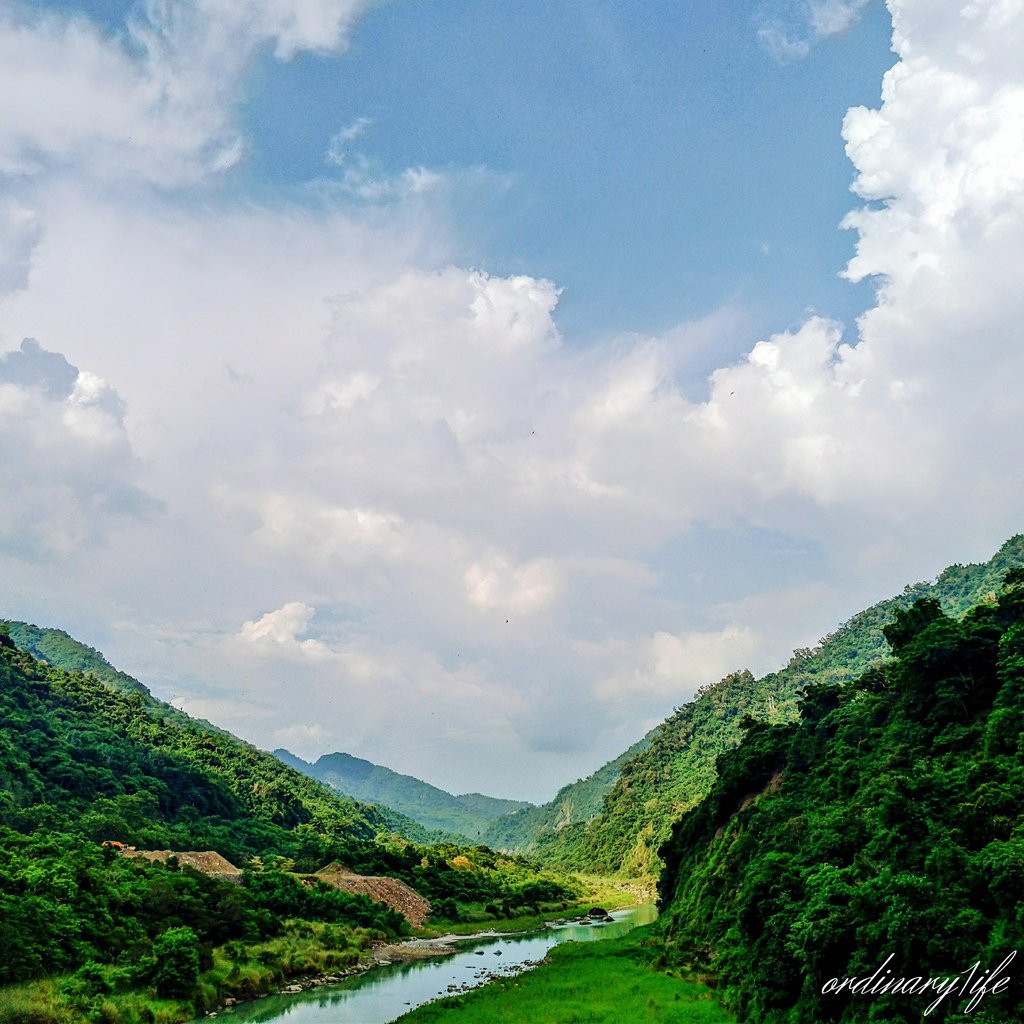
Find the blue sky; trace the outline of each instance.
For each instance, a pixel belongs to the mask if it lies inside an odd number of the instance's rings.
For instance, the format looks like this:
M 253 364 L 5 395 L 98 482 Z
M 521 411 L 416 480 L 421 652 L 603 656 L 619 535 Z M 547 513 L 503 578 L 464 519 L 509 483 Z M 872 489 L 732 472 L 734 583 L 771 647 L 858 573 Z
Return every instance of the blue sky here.
M 303 55 L 288 63 L 264 62 L 254 74 L 242 119 L 254 142 L 243 173 L 258 188 L 288 187 L 332 173 L 323 160 L 330 139 L 339 129 L 365 119 L 371 123 L 350 148 L 387 173 L 418 165 L 442 170 L 484 168 L 495 177 L 458 198 L 462 248 L 470 261 L 495 273 L 528 273 L 553 279 L 564 289 L 558 319 L 574 342 L 630 330 L 654 334 L 731 302 L 744 309 L 759 330 L 797 321 L 809 305 L 848 321 L 870 301 L 869 293 L 837 278 L 853 249 L 853 237 L 835 229 L 850 205 L 851 168 L 836 128 L 848 106 L 878 102 L 881 75 L 892 63 L 890 21 L 882 4 L 873 4 L 850 30 L 817 43 L 806 59 L 780 64 L 759 44 L 756 30 L 769 5 L 592 2 L 508 3 L 451 1 L 388 3 L 366 13 L 342 58 Z
M 0 6 L 0 490 L 0 615 L 65 627 L 180 706 L 268 748 L 285 745 L 306 758 L 341 749 L 456 790 L 540 800 L 619 753 L 701 687 L 740 667 L 767 672 L 863 607 L 956 561 L 984 559 L 1021 526 L 1024 482 L 1008 470 L 1024 442 L 1019 397 L 1005 384 L 1024 375 L 1017 255 L 1024 240 L 1024 101 L 1016 42 L 1024 32 L 1024 0 L 964 5 L 948 0 L 764 0 L 760 3 L 293 0 L 185 0 L 166 6 L 9 0 Z

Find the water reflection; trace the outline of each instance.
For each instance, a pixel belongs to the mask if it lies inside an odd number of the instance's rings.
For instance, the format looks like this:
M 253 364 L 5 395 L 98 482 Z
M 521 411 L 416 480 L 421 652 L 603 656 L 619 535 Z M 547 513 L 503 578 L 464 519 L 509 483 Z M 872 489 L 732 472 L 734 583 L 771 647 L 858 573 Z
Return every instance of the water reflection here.
M 416 1006 L 452 993 L 456 990 L 482 985 L 493 977 L 515 973 L 522 965 L 540 960 L 552 946 L 568 940 L 591 941 L 619 936 L 654 919 L 656 912 L 651 905 L 613 912 L 612 923 L 585 925 L 571 922 L 529 934 L 473 940 L 453 956 L 382 967 L 339 984 L 289 996 L 273 996 L 221 1012 L 221 1017 L 237 1024 L 252 1022 L 280 1024 L 385 1024 Z

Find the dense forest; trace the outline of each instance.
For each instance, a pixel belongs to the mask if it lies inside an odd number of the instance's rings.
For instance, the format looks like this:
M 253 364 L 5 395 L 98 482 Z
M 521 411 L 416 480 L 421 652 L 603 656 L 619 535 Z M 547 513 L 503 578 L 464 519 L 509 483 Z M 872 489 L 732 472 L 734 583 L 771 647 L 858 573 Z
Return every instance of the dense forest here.
M 814 684 L 835 686 L 854 679 L 888 654 L 884 629 L 895 613 L 923 597 L 934 598 L 950 615 L 959 615 L 997 591 L 1006 573 L 1024 564 L 1024 534 L 1009 539 L 987 563 L 947 567 L 934 582 L 907 586 L 902 593 L 860 612 L 810 649 L 797 650 L 786 667 L 757 679 L 743 670 L 705 688 L 652 732 L 648 747 L 623 764 L 597 816 L 560 827 L 544 826 L 526 847 L 546 862 L 570 870 L 591 870 L 635 876 L 656 876 L 660 866 L 657 854 L 674 821 L 707 793 L 716 776 L 716 757 L 739 742 L 745 716 L 776 723 L 796 719 L 802 691 Z
M 433 903 L 434 915 L 451 921 L 484 906 L 494 917 L 565 903 L 578 892 L 572 881 L 542 872 L 525 859 L 449 844 L 422 845 L 392 831 L 394 815 L 339 797 L 277 759 L 153 699 L 141 685 L 111 685 L 90 674 L 50 666 L 18 648 L 5 625 L 0 625 L 0 857 L 0 985 L 74 972 L 61 990 L 61 1000 L 80 1009 L 119 991 L 145 990 L 156 997 L 185 999 L 201 1009 L 232 991 L 247 995 L 256 982 L 239 967 L 258 955 L 264 983 L 304 966 L 313 947 L 326 967 L 352 957 L 373 937 L 393 937 L 409 930 L 403 918 L 380 903 L 330 887 L 310 874 L 335 860 L 356 871 L 399 878 Z M 240 886 L 178 865 L 172 856 L 166 865 L 123 857 L 105 843 L 114 841 L 145 849 L 214 850 L 243 869 Z M 0 999 L 0 1020 L 25 1021 L 25 1011 L 16 1007 L 8 1016 Z M 267 942 L 303 947 L 291 960 Z M 174 980 L 162 977 L 166 962 L 180 965 Z
M 763 1024 L 919 1020 L 940 991 L 922 994 L 911 980 L 960 976 L 930 1018 L 947 1020 L 970 1001 L 963 983 L 976 963 L 972 984 L 1024 944 L 1024 831 L 1020 811 L 1024 803 L 1024 569 L 1008 572 L 1004 589 L 956 620 L 931 596 L 895 609 L 883 633 L 893 657 L 849 682 L 811 681 L 795 721 L 775 725 L 744 719 L 744 742 L 718 757 L 717 778 L 706 798 L 677 823 L 663 849 L 661 937 L 665 944 L 664 962 L 713 977 L 724 1002 L 743 1020 Z M 969 1019 L 1002 1022 L 1024 1019 L 1024 995 L 1015 963 L 1009 981 L 982 998 Z M 883 966 L 868 993 L 832 992 L 847 978 L 867 979 Z
M 178 849 L 216 848 L 230 860 L 245 859 L 273 842 L 288 844 L 287 855 L 316 860 L 320 851 L 303 851 L 295 839 L 309 833 L 335 837 L 336 843 L 352 843 L 352 857 L 373 857 L 371 842 L 378 833 L 397 831 L 408 837 L 424 831 L 415 822 L 382 809 L 335 796 L 269 754 L 153 698 L 142 684 L 111 668 L 101 657 L 60 632 L 13 623 L 1 624 L 18 650 L 20 637 L 35 639 L 21 655 L 11 647 L 1 696 L 12 727 L 8 742 L 17 748 L 0 750 L 0 768 L 8 783 L 0 797 L 0 820 L 30 830 L 38 827 L 57 828 L 71 821 L 98 838 L 121 838 L 121 832 L 137 837 L 139 845 L 168 845 Z M 46 663 L 28 655 L 33 648 L 41 653 Z

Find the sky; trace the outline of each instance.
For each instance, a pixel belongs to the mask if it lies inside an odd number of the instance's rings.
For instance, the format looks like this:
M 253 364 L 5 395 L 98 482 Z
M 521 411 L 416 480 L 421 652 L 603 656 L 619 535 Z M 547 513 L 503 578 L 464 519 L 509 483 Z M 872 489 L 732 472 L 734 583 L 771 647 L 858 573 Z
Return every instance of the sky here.
M 65 629 L 176 705 L 267 749 L 283 745 L 306 758 L 342 749 L 449 789 L 540 801 L 615 756 L 705 685 L 739 668 L 768 672 L 864 607 L 954 563 L 984 560 L 1023 525 L 1020 248 L 1024 243 L 1024 84 L 1018 67 L 1024 0 L 756 0 L 724 4 L 612 0 L 181 0 L 175 3 L 0 1 L 0 615 Z

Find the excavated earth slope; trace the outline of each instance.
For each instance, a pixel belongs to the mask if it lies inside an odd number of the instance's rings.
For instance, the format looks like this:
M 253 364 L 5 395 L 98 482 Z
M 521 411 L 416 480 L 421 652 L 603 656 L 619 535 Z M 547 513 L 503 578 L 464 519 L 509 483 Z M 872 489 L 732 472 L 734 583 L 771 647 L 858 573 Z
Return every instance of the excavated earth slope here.
M 366 896 L 402 914 L 412 926 L 419 927 L 429 913 L 430 903 L 402 881 L 388 877 L 364 876 L 354 873 L 336 861 L 319 870 L 313 877 L 342 890 Z M 173 856 L 182 865 L 187 865 L 206 874 L 239 884 L 243 872 L 215 851 L 185 852 L 166 850 L 145 851 L 125 849 L 120 851 L 122 856 L 164 862 Z
M 316 872 L 316 877 L 331 885 L 352 893 L 363 894 L 376 901 L 381 902 L 400 913 L 415 927 L 421 926 L 430 909 L 430 903 L 402 881 L 393 878 L 357 875 L 335 861 Z
M 238 884 L 242 877 L 242 871 L 217 852 L 213 851 L 204 851 L 182 852 L 166 850 L 147 851 L 131 850 L 121 850 L 122 856 L 133 858 L 143 858 L 150 861 L 166 862 L 171 856 L 175 857 L 180 865 L 186 865 L 200 872 Z

